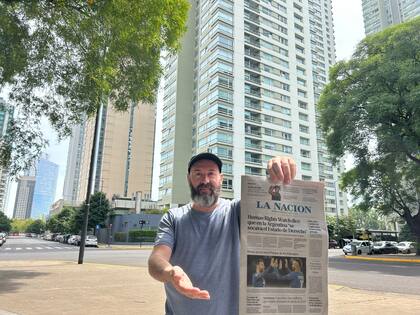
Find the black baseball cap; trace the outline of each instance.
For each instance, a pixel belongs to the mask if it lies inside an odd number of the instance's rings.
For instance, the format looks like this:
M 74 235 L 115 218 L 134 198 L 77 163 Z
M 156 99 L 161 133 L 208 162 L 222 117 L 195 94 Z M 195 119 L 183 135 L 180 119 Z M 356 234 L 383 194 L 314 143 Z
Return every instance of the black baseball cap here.
M 207 152 L 202 152 L 204 153 L 200 153 L 192 157 L 188 164 L 188 173 L 190 173 L 190 168 L 191 170 L 192 165 L 201 160 L 209 160 L 215 162 L 217 165 L 220 173 L 222 169 L 222 161 L 215 155 L 211 153 Z

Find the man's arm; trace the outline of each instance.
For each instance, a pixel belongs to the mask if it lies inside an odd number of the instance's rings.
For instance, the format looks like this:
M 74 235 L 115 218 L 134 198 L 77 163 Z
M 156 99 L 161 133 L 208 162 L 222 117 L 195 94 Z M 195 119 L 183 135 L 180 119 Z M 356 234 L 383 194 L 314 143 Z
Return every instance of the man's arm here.
M 193 285 L 187 274 L 178 266 L 172 266 L 169 261 L 173 250 L 168 245 L 156 245 L 153 250 L 148 260 L 149 272 L 152 277 L 161 282 L 170 282 L 179 293 L 192 299 L 210 299 L 209 292 L 193 286 Z

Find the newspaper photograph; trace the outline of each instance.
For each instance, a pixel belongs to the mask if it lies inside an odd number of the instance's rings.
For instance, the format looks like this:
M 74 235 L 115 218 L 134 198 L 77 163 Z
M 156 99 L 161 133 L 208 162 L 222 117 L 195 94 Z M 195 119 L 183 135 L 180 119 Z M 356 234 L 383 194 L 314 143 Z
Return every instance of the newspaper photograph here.
M 240 229 L 241 233 L 240 300 L 240 314 L 328 314 L 328 235 L 324 209 L 324 183 L 316 182 L 295 180 L 290 185 L 275 185 L 265 178 L 254 176 L 242 176 L 241 207 Z

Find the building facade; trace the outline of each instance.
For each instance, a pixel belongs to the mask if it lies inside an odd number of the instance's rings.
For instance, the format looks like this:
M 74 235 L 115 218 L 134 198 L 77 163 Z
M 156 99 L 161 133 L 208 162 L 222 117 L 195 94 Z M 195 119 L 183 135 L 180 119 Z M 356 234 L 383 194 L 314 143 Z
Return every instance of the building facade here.
M 66 167 L 66 172 L 63 189 L 63 200 L 66 202 L 73 203 L 77 201 L 78 191 L 79 191 L 80 173 L 80 168 L 81 158 L 83 153 L 85 132 L 85 124 L 83 123 L 72 128 L 72 134 L 69 143 L 68 153 Z
M 0 167 L 0 212 L 5 212 L 5 208 L 7 204 L 7 199 L 9 192 L 10 182 L 8 169 Z M 5 101 L 0 97 L 0 139 L 6 135 L 7 129 L 10 119 L 13 114 L 12 109 L 8 107 Z
M 283 0 L 238 1 L 216 0 L 191 1 L 188 30 L 182 41 L 182 49 L 176 57 L 171 55 L 166 58 L 159 194 L 160 203 L 169 207 L 189 202 L 189 189 L 186 182 L 186 165 L 192 154 L 207 151 L 217 154 L 224 162 L 223 171 L 225 175 L 222 187 L 222 196 L 229 198 L 240 198 L 241 175 L 246 174 L 264 176 L 267 161 L 278 154 L 292 157 L 298 164 L 298 179 L 324 181 L 326 186 L 326 213 L 347 213 L 347 200 L 345 194 L 339 191 L 337 181 L 344 164 L 333 167 L 317 124 L 316 104 L 327 79 L 328 69 L 335 61 L 333 24 L 330 0 L 299 1 Z
M 59 166 L 57 164 L 50 161 L 46 158 L 41 158 L 38 162 L 36 166 L 36 170 L 35 185 L 32 204 L 31 217 L 35 219 L 44 218 L 48 216 L 50 208 L 53 203 L 55 199 L 56 189 L 57 185 L 58 173 Z
M 98 150 L 95 160 L 95 174 L 94 191 L 103 191 L 109 200 L 115 195 L 123 197 L 130 197 L 139 192 L 144 199 L 150 199 L 151 193 L 153 162 L 155 119 L 155 106 L 147 104 L 138 104 L 137 106 L 133 106 L 126 112 L 116 112 L 111 105 L 103 108 L 101 115 L 101 122 L 98 145 Z M 74 170 L 78 175 L 76 202 L 82 203 L 86 196 L 95 121 L 91 119 L 85 123 L 83 138 L 80 142 L 82 146 L 78 169 Z
M 376 33 L 391 25 L 398 24 L 412 18 L 420 15 L 420 0 L 362 0 L 363 19 L 364 19 L 365 34 L 368 35 Z
M 17 190 L 14 208 L 13 215 L 13 219 L 27 219 L 31 217 L 31 212 L 34 193 L 35 183 L 35 176 L 22 176 L 17 179 Z

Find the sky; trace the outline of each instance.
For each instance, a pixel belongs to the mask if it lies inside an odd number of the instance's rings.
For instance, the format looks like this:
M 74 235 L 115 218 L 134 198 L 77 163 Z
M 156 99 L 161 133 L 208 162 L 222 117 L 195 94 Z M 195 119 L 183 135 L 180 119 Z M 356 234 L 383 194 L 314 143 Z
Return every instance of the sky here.
M 361 0 L 354 0 L 350 1 L 342 0 L 332 0 L 337 61 L 350 58 L 358 42 L 364 38 L 364 31 L 363 24 Z M 44 133 L 49 140 L 50 144 L 46 151 L 49 156 L 49 160 L 59 165 L 59 172 L 55 200 L 62 198 L 64 180 L 66 168 L 68 145 L 68 139 L 58 143 L 56 135 L 50 126 L 46 123 L 44 126 Z M 152 198 L 157 200 L 158 192 L 159 166 L 159 160 L 161 133 L 161 124 L 163 96 L 162 89 L 160 89 L 157 105 L 157 115 L 154 163 L 155 163 L 153 179 Z M 5 213 L 10 217 L 12 216 L 17 186 L 16 183 L 12 183 L 9 193 L 8 202 Z M 351 165 L 351 159 L 348 159 L 346 163 L 347 168 Z

